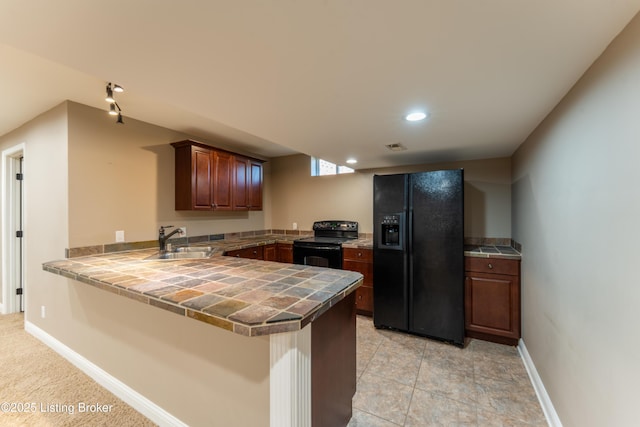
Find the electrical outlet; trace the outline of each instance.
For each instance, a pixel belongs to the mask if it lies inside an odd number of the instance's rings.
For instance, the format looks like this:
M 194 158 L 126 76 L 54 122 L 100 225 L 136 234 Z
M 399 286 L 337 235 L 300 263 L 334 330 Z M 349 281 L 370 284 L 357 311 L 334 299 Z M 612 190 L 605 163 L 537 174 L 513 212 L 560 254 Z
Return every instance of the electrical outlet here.
M 43 318 L 43 320 L 46 316 L 46 310 L 44 305 L 42 306 L 41 307 L 41 318 Z
M 115 232 L 115 241 L 116 243 L 125 242 L 125 239 L 124 230 L 120 230 Z
M 180 235 L 180 237 L 187 237 L 187 228 L 185 227 L 181 227 L 179 228 L 183 231 L 182 232 Z
M 292 227 L 293 230 L 297 230 L 298 228 L 298 224 L 295 222 L 293 222 Z

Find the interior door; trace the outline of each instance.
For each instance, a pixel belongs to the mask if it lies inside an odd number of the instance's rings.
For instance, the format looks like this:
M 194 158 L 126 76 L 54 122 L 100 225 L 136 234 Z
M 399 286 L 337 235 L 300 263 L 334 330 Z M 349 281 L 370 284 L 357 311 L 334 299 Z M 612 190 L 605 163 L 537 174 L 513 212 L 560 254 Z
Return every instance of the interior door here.
M 15 211 L 17 225 L 16 236 L 16 255 L 15 253 L 17 278 L 16 289 L 16 295 L 18 299 L 17 304 L 19 308 L 20 312 L 24 312 L 24 248 L 23 243 L 24 233 L 23 226 L 24 220 L 23 197 L 23 166 L 24 158 L 20 156 L 16 163 L 18 171 L 16 175 L 16 202 Z

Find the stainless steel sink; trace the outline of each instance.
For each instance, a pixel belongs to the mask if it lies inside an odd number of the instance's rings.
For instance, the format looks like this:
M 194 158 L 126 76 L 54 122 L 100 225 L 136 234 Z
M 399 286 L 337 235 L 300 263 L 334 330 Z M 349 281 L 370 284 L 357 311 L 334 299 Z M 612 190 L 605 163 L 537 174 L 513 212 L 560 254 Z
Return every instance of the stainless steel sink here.
M 177 247 L 169 251 L 162 253 L 158 253 L 148 257 L 144 260 L 167 260 L 190 259 L 194 259 L 209 258 L 212 254 L 214 250 L 210 247 L 199 247 Z
M 212 251 L 212 247 L 208 246 L 185 246 L 183 247 L 176 247 L 172 249 L 173 250 L 168 253 L 175 252 L 173 253 L 177 253 L 202 252 L 210 252 Z

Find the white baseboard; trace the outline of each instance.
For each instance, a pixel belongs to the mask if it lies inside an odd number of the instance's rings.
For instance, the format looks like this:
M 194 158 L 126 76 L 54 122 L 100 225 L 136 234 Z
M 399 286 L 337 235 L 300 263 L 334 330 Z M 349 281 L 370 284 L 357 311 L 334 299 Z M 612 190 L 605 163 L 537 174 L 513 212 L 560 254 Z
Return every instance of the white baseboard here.
M 139 393 L 134 390 L 70 348 L 30 322 L 25 321 L 25 330 L 41 341 L 89 376 L 102 386 L 152 421 L 160 426 L 167 426 L 186 427 L 187 425 Z
M 523 340 L 519 339 L 518 349 L 535 391 L 547 421 L 550 427 L 562 427 L 562 424 L 541 379 L 526 347 Z

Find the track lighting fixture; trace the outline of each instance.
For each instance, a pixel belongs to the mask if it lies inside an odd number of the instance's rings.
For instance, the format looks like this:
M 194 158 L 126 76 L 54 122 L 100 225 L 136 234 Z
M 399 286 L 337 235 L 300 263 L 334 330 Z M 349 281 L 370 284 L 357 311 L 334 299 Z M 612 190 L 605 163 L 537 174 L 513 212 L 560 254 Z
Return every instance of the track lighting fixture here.
M 118 116 L 116 124 L 117 123 L 123 124 L 122 111 L 121 109 L 115 100 L 114 96 L 114 92 L 119 93 L 124 92 L 124 89 L 120 86 L 116 84 L 109 82 L 106 87 L 106 96 L 105 100 L 110 103 L 109 114 L 111 115 Z

